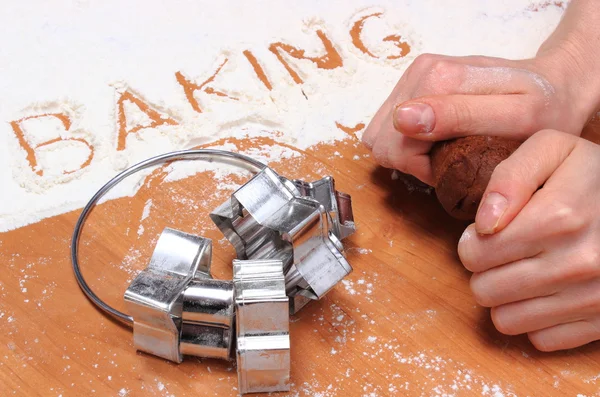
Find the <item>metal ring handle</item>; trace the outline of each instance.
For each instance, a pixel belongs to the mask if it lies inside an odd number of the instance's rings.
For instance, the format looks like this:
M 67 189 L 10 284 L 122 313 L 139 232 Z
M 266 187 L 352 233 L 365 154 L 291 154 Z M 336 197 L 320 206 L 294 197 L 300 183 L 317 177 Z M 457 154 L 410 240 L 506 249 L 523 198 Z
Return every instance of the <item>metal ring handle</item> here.
M 71 250 L 71 258 L 73 270 L 77 281 L 80 287 L 85 294 L 96 306 L 115 319 L 129 326 L 133 326 L 133 318 L 126 314 L 115 309 L 104 302 L 94 293 L 85 280 L 81 271 L 78 256 L 80 235 L 84 224 L 91 211 L 104 195 L 125 178 L 141 170 L 170 161 L 185 160 L 203 160 L 209 162 L 217 162 L 232 165 L 251 172 L 255 174 L 266 168 L 266 165 L 250 157 L 240 154 L 222 150 L 208 149 L 193 149 L 166 153 L 148 159 L 134 165 L 119 173 L 98 190 L 83 209 L 76 223 L 72 237 Z

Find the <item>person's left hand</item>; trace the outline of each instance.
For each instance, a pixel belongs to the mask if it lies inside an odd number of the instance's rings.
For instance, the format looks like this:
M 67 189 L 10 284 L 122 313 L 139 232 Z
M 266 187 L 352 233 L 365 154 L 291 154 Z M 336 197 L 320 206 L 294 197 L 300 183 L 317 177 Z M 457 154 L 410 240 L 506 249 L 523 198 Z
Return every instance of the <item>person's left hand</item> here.
M 459 256 L 465 267 L 474 273 L 471 279 L 471 288 L 478 304 L 491 308 L 492 322 L 500 332 L 510 335 L 527 333 L 534 346 L 545 352 L 576 347 L 600 339 L 600 146 L 568 134 L 549 130 L 537 133 L 525 142 L 515 153 L 496 168 L 484 195 L 475 222 L 466 229 L 459 243 Z

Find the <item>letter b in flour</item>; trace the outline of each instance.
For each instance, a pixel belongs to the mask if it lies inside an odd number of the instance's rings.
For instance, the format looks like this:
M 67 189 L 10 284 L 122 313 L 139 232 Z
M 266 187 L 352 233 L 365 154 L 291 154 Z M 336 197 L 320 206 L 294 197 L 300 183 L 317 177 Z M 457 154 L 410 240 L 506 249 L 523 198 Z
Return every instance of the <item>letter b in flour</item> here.
M 51 174 L 68 174 L 89 166 L 94 155 L 93 145 L 81 137 L 66 137 L 65 134 L 70 132 L 72 124 L 70 117 L 63 113 L 47 113 L 38 115 L 29 116 L 9 122 L 21 148 L 25 151 L 27 161 L 31 169 L 39 176 L 43 176 L 45 171 Z

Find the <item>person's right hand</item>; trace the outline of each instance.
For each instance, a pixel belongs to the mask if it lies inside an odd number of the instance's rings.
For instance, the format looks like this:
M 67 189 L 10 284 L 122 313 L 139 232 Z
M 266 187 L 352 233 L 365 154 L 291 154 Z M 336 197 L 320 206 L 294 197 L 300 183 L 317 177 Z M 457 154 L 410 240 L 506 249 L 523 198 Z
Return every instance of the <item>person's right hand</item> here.
M 362 139 L 380 165 L 410 174 L 431 185 L 433 178 L 428 154 L 434 142 L 470 135 L 486 135 L 503 136 L 523 140 L 540 130 L 551 128 L 579 135 L 583 127 L 592 115 L 597 105 L 597 94 L 588 89 L 580 78 L 581 72 L 568 51 L 545 50 L 544 54 L 533 59 L 516 61 L 482 56 L 456 57 L 425 54 L 418 57 L 406 71 L 365 131 Z
M 466 229 L 458 245 L 458 252 L 463 265 L 474 273 L 471 279 L 471 288 L 478 304 L 491 308 L 492 322 L 500 332 L 510 335 L 527 333 L 534 346 L 543 351 L 549 351 L 572 348 L 600 339 L 600 208 L 600 145 L 557 131 L 547 130 L 535 134 L 495 168 L 487 188 L 475 222 Z

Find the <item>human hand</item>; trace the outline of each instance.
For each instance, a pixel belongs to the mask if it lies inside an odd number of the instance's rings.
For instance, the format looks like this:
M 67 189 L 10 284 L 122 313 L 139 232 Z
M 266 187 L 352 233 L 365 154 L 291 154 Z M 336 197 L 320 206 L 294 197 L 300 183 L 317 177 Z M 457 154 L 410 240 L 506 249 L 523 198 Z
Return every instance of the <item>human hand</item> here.
M 541 129 L 552 128 L 578 135 L 596 108 L 597 100 L 592 96 L 590 84 L 582 84 L 585 73 L 572 62 L 572 51 L 566 50 L 565 44 L 561 43 L 560 50 L 546 45 L 543 52 L 534 59 L 516 61 L 482 56 L 458 57 L 425 54 L 418 57 L 406 71 L 365 131 L 362 139 L 380 165 L 414 175 L 425 183 L 433 185 L 433 177 L 428 154 L 434 142 L 469 135 L 491 135 L 523 140 Z
M 496 167 L 486 191 L 475 222 L 465 230 L 458 247 L 459 256 L 465 267 L 474 273 L 471 279 L 471 288 L 478 304 L 491 308 L 491 317 L 497 329 L 504 334 L 513 335 L 527 333 L 535 347 L 545 352 L 576 347 L 600 339 L 600 146 L 575 136 L 555 131 L 542 131 L 532 136 L 511 156 Z

